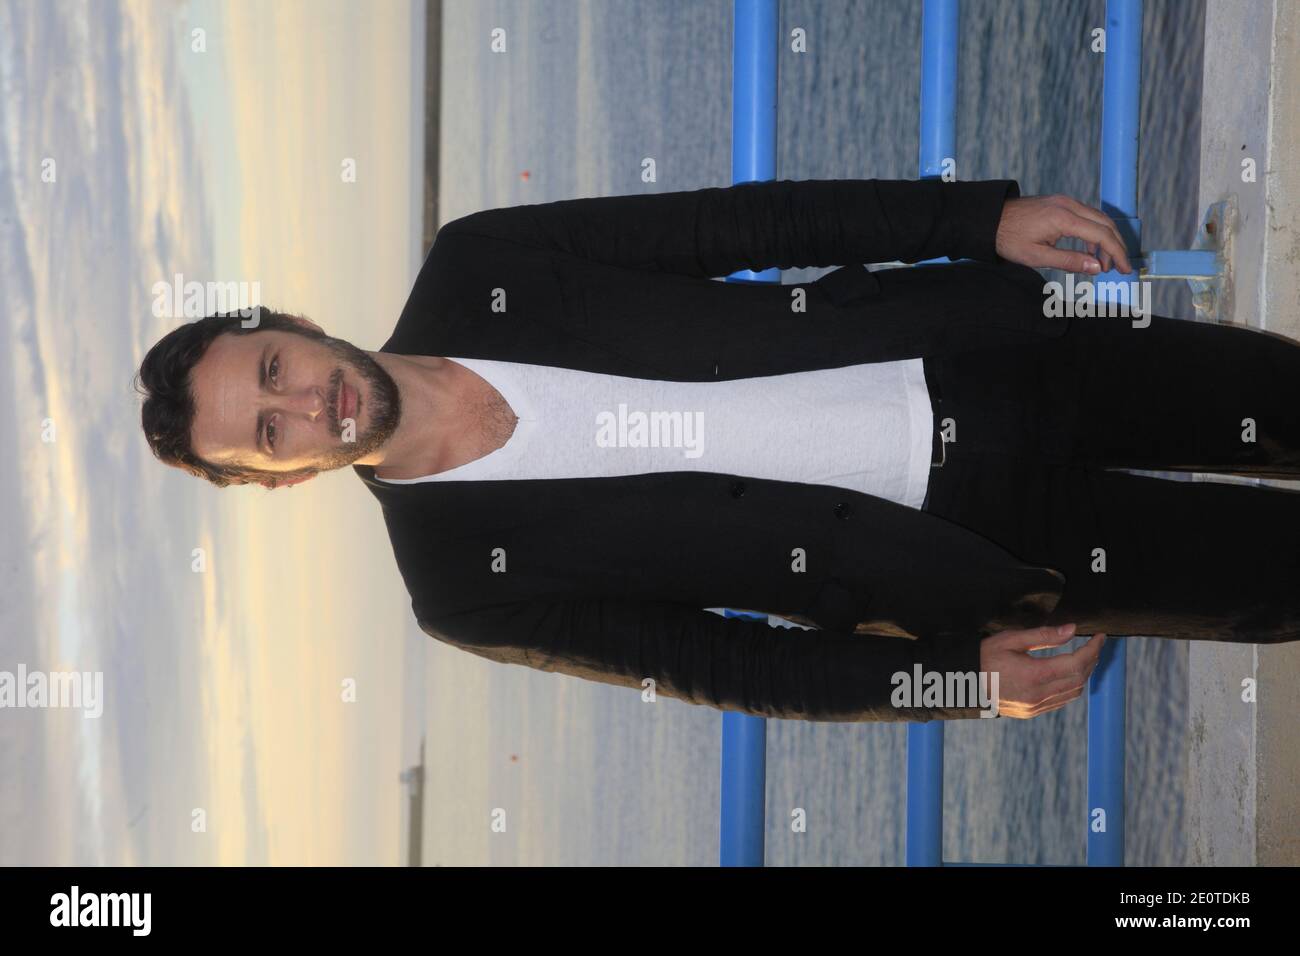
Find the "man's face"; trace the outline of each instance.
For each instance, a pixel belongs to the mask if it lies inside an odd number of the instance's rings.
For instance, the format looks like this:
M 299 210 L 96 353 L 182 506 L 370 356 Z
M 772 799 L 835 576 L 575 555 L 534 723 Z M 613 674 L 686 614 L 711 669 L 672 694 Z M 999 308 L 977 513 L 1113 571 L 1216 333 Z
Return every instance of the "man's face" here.
M 196 455 L 214 464 L 235 464 L 273 473 L 311 469 L 322 471 L 344 467 L 380 448 L 394 432 L 401 414 L 396 383 L 367 353 L 338 338 L 314 338 L 288 331 L 262 330 L 245 334 L 223 334 L 215 338 L 191 372 L 191 388 L 196 405 L 190 440 Z

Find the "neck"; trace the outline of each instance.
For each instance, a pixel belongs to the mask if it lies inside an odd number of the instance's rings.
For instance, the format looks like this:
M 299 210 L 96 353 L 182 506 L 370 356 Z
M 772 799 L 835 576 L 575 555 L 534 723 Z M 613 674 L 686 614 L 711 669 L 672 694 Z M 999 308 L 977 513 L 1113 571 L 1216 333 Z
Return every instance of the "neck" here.
M 392 470 L 405 470 L 444 453 L 447 444 L 464 430 L 460 405 L 455 399 L 457 388 L 453 364 L 438 356 L 415 356 L 370 352 L 370 356 L 393 378 L 399 393 L 402 411 L 399 423 L 390 439 L 376 451 L 354 462 Z

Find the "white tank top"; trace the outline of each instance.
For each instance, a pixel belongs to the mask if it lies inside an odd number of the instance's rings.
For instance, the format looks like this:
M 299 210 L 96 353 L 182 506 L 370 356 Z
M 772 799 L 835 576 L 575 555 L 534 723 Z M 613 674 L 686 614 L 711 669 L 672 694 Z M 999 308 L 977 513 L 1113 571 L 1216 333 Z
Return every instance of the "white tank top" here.
M 613 477 L 658 472 L 699 471 L 842 487 L 920 508 L 929 480 L 934 421 L 921 358 L 838 368 L 702 383 L 641 379 L 524 363 L 447 357 L 482 377 L 503 396 L 520 420 L 508 442 L 481 458 L 443 472 L 412 479 L 380 479 L 397 484 L 437 481 Z

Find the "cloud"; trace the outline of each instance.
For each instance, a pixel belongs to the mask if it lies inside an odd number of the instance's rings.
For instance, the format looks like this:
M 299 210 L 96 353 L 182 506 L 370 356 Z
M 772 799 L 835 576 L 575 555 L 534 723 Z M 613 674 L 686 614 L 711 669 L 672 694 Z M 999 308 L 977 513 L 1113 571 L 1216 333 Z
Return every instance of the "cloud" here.
M 15 454 L 0 457 L 0 522 L 14 541 L 0 585 L 1 660 L 104 671 L 106 715 L 85 727 L 46 712 L 0 722 L 0 821 L 9 837 L 0 846 L 0 863 L 397 862 L 400 845 L 386 843 L 394 818 L 401 696 L 389 686 L 398 675 L 410 609 L 377 514 L 351 472 L 320 478 L 295 503 L 247 489 L 220 491 L 154 462 L 139 432 L 139 400 L 128 384 L 145 350 L 177 320 L 152 316 L 151 286 L 177 272 L 202 280 L 239 272 L 262 281 L 263 294 L 331 318 L 332 330 L 372 347 L 385 338 L 409 290 L 409 231 L 418 206 L 409 195 L 409 6 L 363 9 L 351 4 L 215 4 L 200 0 L 192 5 L 94 4 L 84 7 L 0 2 L 0 224 L 0 281 L 7 292 L 2 330 L 12 347 L 0 365 L 0 393 L 15 397 L 0 417 L 0 438 Z M 338 701 L 339 681 L 346 674 L 362 674 L 363 703 L 348 709 Z M 351 192 L 337 178 L 339 156 L 359 155 L 364 177 Z M 196 55 L 181 41 L 195 17 L 208 29 L 208 54 Z M 57 159 L 58 182 L 44 185 L 35 174 L 45 153 Z M 190 570 L 196 546 L 208 557 L 205 573 Z M 206 833 L 191 828 L 194 809 L 206 811 Z M 41 440 L 47 419 L 58 439 Z

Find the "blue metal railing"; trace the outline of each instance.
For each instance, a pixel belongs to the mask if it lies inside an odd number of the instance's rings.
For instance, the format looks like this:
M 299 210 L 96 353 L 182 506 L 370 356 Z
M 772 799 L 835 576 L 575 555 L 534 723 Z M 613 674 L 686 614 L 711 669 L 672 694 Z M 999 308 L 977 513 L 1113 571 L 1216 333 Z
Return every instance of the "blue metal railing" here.
M 1141 222 L 1137 215 L 1137 192 L 1143 0 L 1108 0 L 1106 10 L 1100 186 L 1101 208 L 1114 220 L 1128 251 L 1136 254 L 1141 248 Z M 1126 641 L 1122 638 L 1109 638 L 1090 682 L 1088 722 L 1088 812 L 1087 863 L 1091 866 L 1120 866 L 1124 865 L 1126 700 Z M 1120 297 L 1128 301 L 1129 284 L 1115 270 L 1099 275 L 1098 282 L 1113 281 L 1122 292 Z
M 958 55 L 959 0 L 925 0 L 922 13 L 922 37 L 918 166 L 920 178 L 940 177 L 945 171 L 945 160 L 955 160 L 955 120 Z
M 775 179 L 776 160 L 778 0 L 734 0 L 732 167 L 732 184 Z M 766 719 L 738 712 L 723 713 L 721 784 L 720 866 L 762 866 L 764 862 L 765 774 Z M 780 271 L 774 268 L 758 273 L 746 270 L 727 277 L 727 281 L 780 282 Z M 743 616 L 727 610 L 725 616 Z
M 1107 0 L 1101 158 L 1101 201 L 1103 210 L 1115 220 L 1134 266 L 1146 278 L 1214 278 L 1221 269 L 1214 251 L 1162 250 L 1141 254 L 1141 222 L 1137 215 L 1137 171 L 1143 0 Z M 1122 865 L 1124 857 L 1126 646 L 1124 638 L 1109 638 L 1089 684 L 1087 865 Z M 733 183 L 773 179 L 775 174 L 778 0 L 734 0 Z M 720 864 L 755 866 L 763 865 L 766 720 L 730 711 L 723 715 Z M 954 158 L 959 0 L 923 0 L 921 106 L 918 164 L 921 178 L 942 176 Z M 908 726 L 906 863 L 910 865 L 983 865 L 942 860 L 944 722 L 932 721 Z M 1113 271 L 1096 276 L 1097 282 L 1112 282 L 1120 298 L 1128 300 L 1128 282 L 1138 278 Z M 779 282 L 778 269 L 758 273 L 740 271 L 727 280 Z M 725 616 L 772 620 L 766 616 L 725 610 Z
M 922 53 L 918 165 L 921 178 L 939 178 L 947 168 L 945 163 L 955 161 L 955 128 L 959 15 L 959 0 L 925 0 L 922 13 Z M 910 723 L 907 729 L 907 786 L 905 860 L 908 866 L 942 865 L 942 837 L 945 725 L 941 720 L 924 723 Z
M 1140 222 L 1136 216 L 1136 190 L 1140 76 L 1142 0 L 1108 0 L 1106 17 L 1101 164 L 1102 209 L 1115 219 L 1130 253 L 1140 249 Z M 1123 639 L 1109 638 L 1089 686 L 1087 863 L 1091 865 L 1123 865 L 1126 653 Z M 923 19 L 920 171 L 923 177 L 942 172 L 945 159 L 953 156 L 959 0 L 925 0 Z M 943 721 L 908 726 L 908 773 L 906 861 L 909 866 L 942 865 Z M 1106 273 L 1097 280 L 1113 280 L 1126 290 L 1119 273 Z

